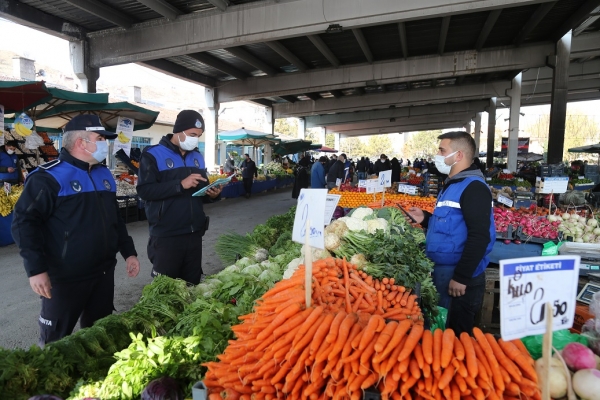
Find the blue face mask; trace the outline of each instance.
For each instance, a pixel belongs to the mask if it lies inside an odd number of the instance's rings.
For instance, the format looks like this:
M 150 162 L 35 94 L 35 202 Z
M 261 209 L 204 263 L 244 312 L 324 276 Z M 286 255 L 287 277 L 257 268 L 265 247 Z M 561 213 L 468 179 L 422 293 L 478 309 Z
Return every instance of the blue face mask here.
M 108 145 L 107 141 L 99 141 L 93 142 L 89 140 L 85 139 L 84 139 L 86 142 L 91 143 L 95 143 L 96 145 L 96 150 L 92 153 L 90 152 L 86 149 L 98 163 L 99 163 L 106 159 L 106 158 L 108 154 Z

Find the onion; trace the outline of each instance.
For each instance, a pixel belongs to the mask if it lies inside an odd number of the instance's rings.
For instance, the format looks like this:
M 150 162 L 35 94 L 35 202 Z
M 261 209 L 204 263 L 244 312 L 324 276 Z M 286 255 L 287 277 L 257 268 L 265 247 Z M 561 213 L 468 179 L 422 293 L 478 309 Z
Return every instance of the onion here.
M 598 226 L 598 221 L 594 218 L 590 218 L 587 222 L 588 227 L 589 226 L 596 227 Z
M 567 213 L 566 213 L 562 215 L 562 219 L 565 220 L 569 220 L 571 217 L 571 215 Z
M 557 216 L 553 215 L 550 215 L 547 217 L 550 222 L 553 222 L 558 221 L 559 218 Z
M 593 230 L 593 234 L 597 236 L 600 235 L 600 227 L 598 227 Z
M 578 221 L 580 219 L 579 215 L 575 214 L 574 214 L 572 215 L 571 216 L 571 220 Z
M 586 225 L 584 229 L 585 232 L 592 232 L 594 229 L 594 227 L 590 225 Z

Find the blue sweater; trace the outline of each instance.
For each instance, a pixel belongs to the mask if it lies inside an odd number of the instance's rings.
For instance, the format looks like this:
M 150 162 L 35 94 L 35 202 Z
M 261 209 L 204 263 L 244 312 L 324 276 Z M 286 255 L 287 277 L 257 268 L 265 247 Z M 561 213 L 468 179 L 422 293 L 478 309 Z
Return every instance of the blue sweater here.
M 311 170 L 311 188 L 324 188 L 326 184 L 325 175 L 325 171 L 323 165 L 319 162 L 315 162 Z

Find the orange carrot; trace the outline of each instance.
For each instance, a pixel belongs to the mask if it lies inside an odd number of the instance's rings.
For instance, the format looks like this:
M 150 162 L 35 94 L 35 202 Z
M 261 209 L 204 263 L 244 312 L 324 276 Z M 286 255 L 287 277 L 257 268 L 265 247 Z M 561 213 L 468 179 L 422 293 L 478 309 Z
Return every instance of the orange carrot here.
M 485 336 L 492 350 L 495 357 L 498 362 L 508 373 L 513 381 L 517 383 L 521 383 L 521 373 L 515 364 L 504 353 L 500 346 L 496 341 L 493 335 L 486 333 Z
M 421 338 L 423 334 L 424 329 L 423 325 L 413 325 L 405 343 L 403 348 L 398 357 L 398 362 L 402 361 L 410 356 L 410 355 Z
M 423 332 L 422 341 L 422 345 L 423 355 L 424 359 L 427 364 L 431 365 L 433 361 L 433 335 L 430 330 L 426 330 Z
M 325 339 L 327 334 L 329 333 L 330 327 L 334 319 L 334 315 L 330 313 L 327 313 L 322 323 L 318 328 L 310 344 L 310 355 L 314 354 L 318 350 L 322 343 Z
M 505 388 L 505 386 L 499 366 L 498 362 L 494 355 L 493 351 L 488 342 L 483 332 L 477 327 L 473 328 L 473 333 L 477 342 L 481 347 L 483 351 L 492 371 L 491 375 L 494 382 L 494 387 L 503 391 Z
M 280 313 L 266 329 L 260 332 L 257 336 L 257 340 L 263 340 L 273 333 L 274 330 L 302 310 L 300 303 L 293 303 L 288 307 L 280 312 Z
M 442 337 L 442 348 L 440 362 L 440 367 L 443 369 L 447 368 L 450 363 L 452 359 L 454 345 L 455 333 L 450 327 L 444 330 Z
M 459 361 L 463 361 L 465 357 L 465 352 L 464 347 L 458 337 L 455 337 L 454 342 L 454 355 Z
M 477 358 L 473 344 L 472 340 L 467 332 L 462 332 L 460 335 L 460 341 L 463 347 L 464 356 L 466 360 L 466 366 L 470 376 L 474 379 L 478 374 L 478 369 Z
M 414 355 L 416 360 L 421 370 L 424 368 L 425 361 L 424 360 L 422 347 L 420 343 L 419 343 L 415 346 Z
M 441 366 L 441 357 L 442 347 L 443 331 L 440 329 L 436 329 L 433 334 L 433 357 L 432 368 L 434 372 L 439 371 Z
M 393 334 L 398 326 L 399 324 L 394 321 L 389 322 L 379 336 L 375 344 L 374 348 L 377 353 L 379 353 L 383 351 L 391 339 Z
M 498 343 L 508 358 L 513 361 L 520 369 L 525 377 L 531 380 L 535 383 L 537 383 L 537 374 L 534 368 L 529 361 L 532 357 L 528 357 L 512 342 L 507 342 L 501 339 L 497 341 Z
M 381 316 L 375 315 L 370 318 L 368 325 L 365 328 L 358 347 L 359 350 L 364 350 L 367 344 L 372 340 L 374 336 L 377 331 L 379 325 L 382 321 L 385 325 L 385 320 Z

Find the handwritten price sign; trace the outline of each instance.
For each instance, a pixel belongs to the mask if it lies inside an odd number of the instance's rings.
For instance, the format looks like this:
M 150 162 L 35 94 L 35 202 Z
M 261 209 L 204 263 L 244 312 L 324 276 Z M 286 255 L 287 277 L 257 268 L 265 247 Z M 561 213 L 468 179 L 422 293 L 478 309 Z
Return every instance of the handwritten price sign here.
M 298 200 L 293 229 L 292 236 L 293 241 L 303 244 L 305 244 L 307 234 L 309 238 L 309 246 L 317 248 L 324 249 L 324 238 L 325 212 L 327 193 L 327 189 L 301 189 Z M 307 221 L 309 222 L 308 232 L 306 227 Z
M 525 336 L 542 334 L 546 332 L 546 319 L 545 304 L 549 302 L 552 306 L 553 322 L 553 330 L 567 329 L 572 327 L 574 319 L 579 271 L 580 256 L 553 256 L 500 260 L 500 297 L 501 335 L 504 340 L 511 340 L 521 338 Z
M 386 187 L 391 187 L 392 183 L 391 182 L 392 173 L 391 169 L 386 171 L 381 171 L 378 178 L 379 182 L 379 186 Z

